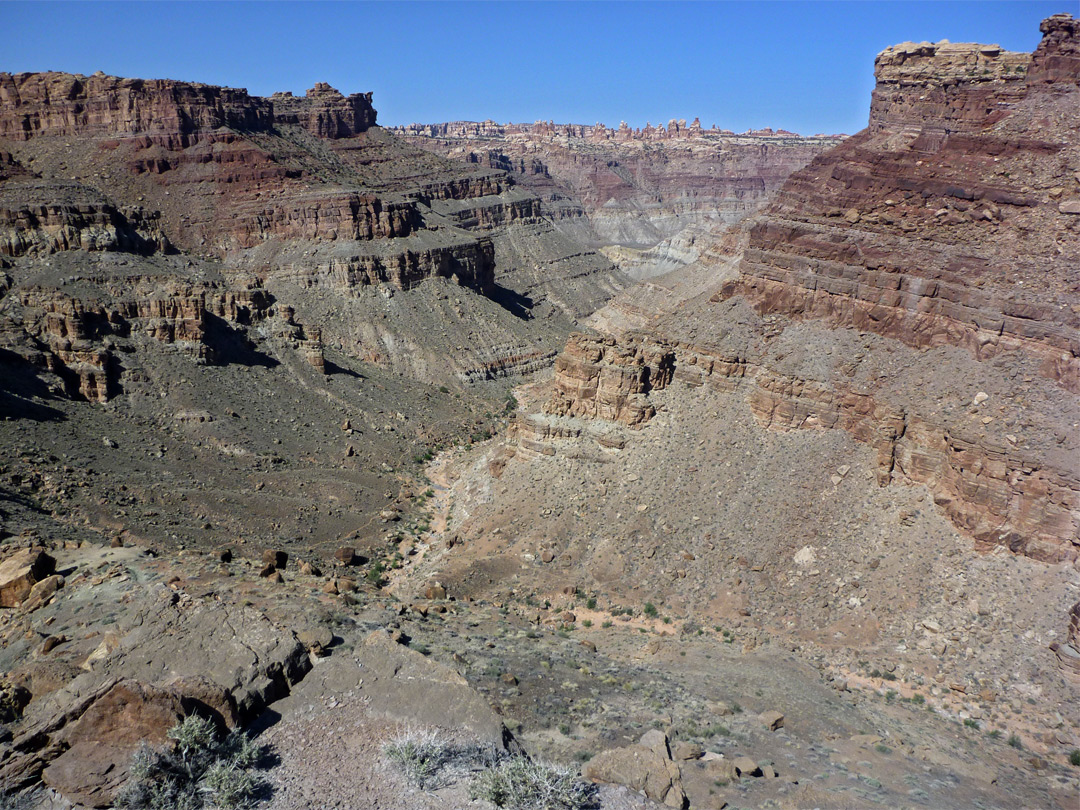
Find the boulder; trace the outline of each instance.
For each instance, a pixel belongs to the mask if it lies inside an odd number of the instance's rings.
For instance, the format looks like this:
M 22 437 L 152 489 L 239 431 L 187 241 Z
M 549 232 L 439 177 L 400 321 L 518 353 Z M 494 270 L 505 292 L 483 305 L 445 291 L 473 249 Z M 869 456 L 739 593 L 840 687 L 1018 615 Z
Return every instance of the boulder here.
M 18 721 L 21 716 L 23 710 L 31 698 L 31 693 L 23 686 L 6 680 L 0 680 L 0 723 L 10 723 Z
M 688 761 L 697 760 L 701 758 L 703 754 L 702 746 L 698 744 L 684 741 L 676 741 L 671 747 L 672 755 L 672 759 L 678 761 Z
M 686 808 L 686 796 L 681 784 L 679 767 L 668 758 L 643 745 L 632 745 L 627 747 L 602 752 L 589 761 L 582 770 L 584 778 L 597 782 L 624 785 L 670 807 Z
M 33 586 L 51 575 L 55 569 L 55 560 L 41 549 L 24 549 L 17 552 L 0 563 L 0 607 L 7 608 L 17 607 L 30 596 Z
M 425 598 L 429 600 L 441 600 L 446 599 L 447 595 L 446 589 L 440 582 L 436 582 L 426 588 L 424 594 Z
M 778 711 L 773 710 L 762 713 L 759 717 L 760 721 L 771 731 L 778 730 L 784 726 L 784 715 Z
M 658 729 L 652 729 L 643 734 L 638 744 L 653 751 L 666 759 L 671 759 L 668 736 L 664 732 Z
M 23 612 L 30 612 L 46 604 L 51 598 L 65 583 L 65 578 L 57 573 L 44 578 L 33 586 L 28 597 L 21 605 Z
M 761 776 L 761 771 L 755 760 L 746 756 L 742 756 L 735 759 L 733 763 L 737 775 L 742 776 Z
M 107 692 L 92 703 L 79 719 L 63 733 L 69 747 L 43 771 L 42 781 L 72 802 L 97 807 L 109 807 L 116 791 L 127 778 L 131 756 L 142 741 L 156 746 L 165 743 L 167 731 L 184 716 L 180 697 L 171 691 L 130 680 L 124 680 L 117 683 Z
M 267 549 L 262 553 L 262 561 L 264 566 L 271 565 L 278 570 L 283 570 L 286 568 L 289 555 L 286 551 Z
M 197 713 L 227 724 L 236 722 L 235 708 L 227 691 L 217 685 L 198 677 L 178 678 L 166 686 L 156 686 L 129 679 L 120 680 L 90 704 L 75 723 L 68 725 L 61 734 L 67 749 L 43 771 L 42 781 L 70 801 L 96 807 L 109 807 L 117 789 L 126 781 L 132 755 L 141 743 L 160 745 L 166 742 L 168 730 L 188 714 Z
M 302 630 L 297 633 L 297 637 L 300 642 L 305 645 L 311 653 L 317 656 L 323 656 L 328 654 L 328 648 L 333 644 L 333 634 L 327 627 L 317 626 Z

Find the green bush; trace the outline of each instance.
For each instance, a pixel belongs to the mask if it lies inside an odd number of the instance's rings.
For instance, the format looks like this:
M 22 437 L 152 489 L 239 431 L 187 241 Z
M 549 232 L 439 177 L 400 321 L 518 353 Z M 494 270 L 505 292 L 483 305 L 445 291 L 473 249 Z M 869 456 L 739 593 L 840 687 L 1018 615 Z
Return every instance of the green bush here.
M 658 615 L 658 610 L 654 604 L 648 601 L 644 606 L 643 611 L 644 615 L 650 618 L 656 618 Z
M 1018 735 L 1014 733 L 1010 735 L 1007 742 L 1009 746 L 1018 749 L 1022 749 L 1023 747 L 1022 741 Z
M 1070 764 L 1076 767 L 1080 767 L 1080 749 L 1075 749 L 1070 752 L 1069 759 Z
M 487 800 L 500 808 L 511 810 L 580 810 L 593 806 L 592 798 L 595 788 L 580 781 L 572 770 L 533 761 L 521 756 L 514 756 L 484 771 L 474 779 L 470 787 L 470 798 Z
M 128 781 L 116 796 L 115 807 L 136 810 L 198 810 L 209 807 L 231 810 L 253 806 L 263 785 L 261 778 L 251 772 L 264 756 L 265 750 L 237 729 L 221 739 L 212 721 L 192 714 L 170 730 L 167 735 L 173 744 L 160 748 L 154 748 L 144 743 L 133 755 Z

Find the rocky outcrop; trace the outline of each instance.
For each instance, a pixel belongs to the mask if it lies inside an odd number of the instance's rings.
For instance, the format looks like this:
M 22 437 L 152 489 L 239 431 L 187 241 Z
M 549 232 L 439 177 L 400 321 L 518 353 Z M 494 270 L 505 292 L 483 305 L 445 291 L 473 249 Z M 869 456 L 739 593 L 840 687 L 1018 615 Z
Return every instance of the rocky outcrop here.
M 552 393 L 543 410 L 555 415 L 605 419 L 639 427 L 657 413 L 648 392 L 673 385 L 702 386 L 744 394 L 758 423 L 765 429 L 842 429 L 876 450 L 880 486 L 896 482 L 926 484 L 944 513 L 982 548 L 1005 546 L 1011 551 L 1049 562 L 1076 560 L 1080 554 L 1080 475 L 1073 466 L 1054 463 L 1018 445 L 1016 437 L 991 438 L 953 422 L 946 423 L 893 398 L 876 394 L 873 387 L 798 377 L 776 370 L 777 359 L 765 355 L 752 361 L 736 353 L 634 333 L 619 340 L 574 335 L 556 362 Z M 525 437 L 527 449 L 535 449 L 536 436 Z
M 923 145 L 934 139 L 940 143 L 948 135 L 960 132 L 976 132 L 985 126 L 990 118 L 1000 118 L 1004 104 L 1014 101 L 1025 93 L 1025 78 L 1032 58 L 1029 53 L 1005 51 L 998 46 L 967 43 L 908 43 L 885 48 L 875 59 L 876 87 L 872 96 L 869 128 L 871 132 L 897 133 L 906 131 L 923 139 Z
M 124 79 L 99 73 L 89 77 L 58 73 L 0 73 L 0 139 L 26 140 L 39 135 L 94 135 L 162 131 L 186 135 L 201 129 L 224 127 L 249 130 L 266 129 L 273 124 L 273 107 L 268 101 L 249 96 L 244 90 L 165 80 Z
M 583 771 L 583 776 L 595 782 L 624 785 L 666 806 L 681 809 L 689 805 L 681 780 L 680 766 L 672 759 L 666 735 L 662 731 L 654 730 L 645 734 L 637 744 L 602 752 L 588 762 Z
M 276 262 L 275 278 L 306 287 L 325 287 L 346 296 L 354 296 L 369 285 L 388 283 L 401 290 L 407 290 L 426 279 L 436 277 L 451 279 L 482 292 L 489 292 L 494 284 L 494 250 L 491 241 L 481 238 L 454 245 L 427 247 L 417 244 L 389 254 L 363 253 L 346 248 L 329 250 L 327 256 L 321 250 L 295 261 L 287 254 Z
M 31 594 L 35 585 L 50 576 L 55 568 L 55 560 L 41 549 L 27 549 L 15 553 L 0 562 L 0 608 L 14 608 L 22 604 Z
M 580 333 L 571 336 L 564 351 L 556 358 L 554 386 L 551 398 L 545 406 L 545 412 L 560 416 L 582 416 L 606 419 L 633 426 L 645 422 L 655 414 L 655 407 L 647 400 L 650 390 L 665 388 L 671 380 L 674 367 L 674 353 L 662 343 L 650 342 L 621 345 L 612 338 L 594 339 Z
M 117 340 L 140 336 L 179 348 L 198 362 L 215 362 L 220 359 L 214 347 L 216 325 L 223 322 L 241 327 L 266 317 L 271 299 L 258 286 L 247 290 L 229 289 L 218 283 L 183 283 L 175 279 L 142 278 L 101 280 L 95 295 L 76 294 L 57 287 L 39 286 L 23 288 L 10 310 L 23 331 L 37 342 L 41 354 L 25 358 L 42 365 L 65 380 L 70 395 L 93 402 L 104 402 L 120 391 L 120 367 Z
M 128 632 L 86 661 L 85 671 L 59 689 L 29 704 L 14 738 L 0 752 L 0 782 L 12 790 L 33 782 L 44 772 L 45 783 L 95 806 L 107 806 L 124 776 L 133 751 L 140 740 L 159 741 L 178 718 L 196 712 L 229 726 L 247 723 L 270 702 L 288 694 L 312 666 L 306 649 L 291 631 L 278 628 L 257 611 L 213 601 L 195 600 L 159 586 L 137 609 Z
M 1029 82 L 1044 82 L 1050 84 L 1076 84 L 1080 68 L 1080 22 L 1067 13 L 1054 15 L 1044 20 L 1039 27 L 1044 36 L 1033 55 L 1029 73 Z
M 96 200 L 69 204 L 50 202 L 35 204 L 18 203 L 8 206 L 0 205 L 0 255 L 11 256 L 46 254 L 67 250 L 105 251 L 112 250 L 144 254 L 167 250 L 171 247 L 168 239 L 160 229 L 159 214 L 134 206 L 119 209 L 104 201 Z
M 128 778 L 132 756 L 141 744 L 159 746 L 166 743 L 168 730 L 194 710 L 202 714 L 216 715 L 219 722 L 226 719 L 199 698 L 208 697 L 210 704 L 228 705 L 229 694 L 212 683 L 201 681 L 177 681 L 165 687 L 154 686 L 127 679 L 118 681 L 92 703 L 73 724 L 65 728 L 62 735 L 66 749 L 42 772 L 42 782 L 71 801 L 94 807 L 110 807 L 116 792 Z
M 352 137 L 365 131 L 376 124 L 376 111 L 372 107 L 372 93 L 352 94 L 346 97 L 326 83 L 319 82 L 301 98 L 294 97 L 291 93 L 278 93 L 271 96 L 275 123 L 300 125 L 313 135 L 320 138 L 333 139 Z
M 249 96 L 246 90 L 168 80 L 127 79 L 99 74 L 88 76 L 54 73 L 0 74 L 0 138 L 24 140 L 41 135 L 92 135 L 161 132 L 183 136 L 222 127 L 249 132 L 266 131 L 277 125 L 299 125 L 318 138 L 347 138 L 364 132 L 377 123 L 371 93 L 344 95 L 325 83 L 318 83 L 301 99 L 281 92 L 268 99 Z
M 824 320 L 833 325 L 880 333 L 917 347 L 960 345 L 982 360 L 1017 350 L 1039 359 L 1043 375 L 1070 391 L 1080 391 L 1080 315 L 1073 306 L 1071 273 L 1080 258 L 1076 233 L 1080 223 L 1065 202 L 1079 196 L 1074 130 L 1065 124 L 1079 100 L 1075 20 L 1060 15 L 1044 23 L 1045 38 L 1034 56 L 1004 52 L 998 46 L 907 44 L 885 50 L 876 60 L 877 81 L 868 128 L 795 174 L 750 233 L 738 280 L 723 288 L 718 299 L 741 293 L 763 313 Z M 1028 71 L 1038 65 L 1037 78 Z

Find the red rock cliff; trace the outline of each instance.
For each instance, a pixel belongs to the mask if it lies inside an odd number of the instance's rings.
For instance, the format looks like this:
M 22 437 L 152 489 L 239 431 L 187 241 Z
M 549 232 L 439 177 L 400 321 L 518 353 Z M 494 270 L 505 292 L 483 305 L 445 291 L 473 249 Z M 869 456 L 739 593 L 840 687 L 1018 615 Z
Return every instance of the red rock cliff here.
M 868 128 L 793 175 L 753 229 L 737 280 L 722 295 L 743 294 L 762 312 L 825 320 L 831 324 L 884 334 L 918 347 L 961 345 L 983 360 L 1007 351 L 1022 351 L 1042 362 L 1042 374 L 1073 392 L 1080 391 L 1080 312 L 1076 307 L 1076 268 L 1080 263 L 1080 163 L 1075 124 L 1080 101 L 1077 21 L 1063 14 L 1043 22 L 1044 40 L 1033 56 L 1004 52 L 995 46 L 907 44 L 887 49 L 876 60 L 877 83 Z

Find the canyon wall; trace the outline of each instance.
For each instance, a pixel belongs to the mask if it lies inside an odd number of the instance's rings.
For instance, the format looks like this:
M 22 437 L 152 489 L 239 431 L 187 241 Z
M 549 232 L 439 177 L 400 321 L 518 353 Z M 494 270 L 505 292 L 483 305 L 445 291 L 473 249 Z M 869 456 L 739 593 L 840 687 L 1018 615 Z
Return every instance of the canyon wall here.
M 993 45 L 906 43 L 881 52 L 868 127 L 791 175 L 771 205 L 743 227 L 744 239 L 725 242 L 731 254 L 708 285 L 690 282 L 683 300 L 672 302 L 677 280 L 621 295 L 594 322 L 601 326 L 630 323 L 614 337 L 573 336 L 558 359 L 546 412 L 557 416 L 607 419 L 644 430 L 657 411 L 652 391 L 707 384 L 745 399 L 760 427 L 774 430 L 841 429 L 876 451 L 878 484 L 902 482 L 926 485 L 942 511 L 983 549 L 998 546 L 1048 562 L 1080 559 L 1080 465 L 1075 422 L 1080 416 L 1080 310 L 1075 267 L 1080 266 L 1080 147 L 1074 130 L 1080 97 L 1080 23 L 1059 14 L 1043 22 L 1044 39 L 1034 54 L 1009 53 Z M 845 356 L 858 334 L 868 336 L 853 356 Z
M 18 353 L 63 376 L 69 394 L 100 402 L 119 393 L 123 366 L 103 344 L 107 332 L 86 328 L 85 318 L 123 325 L 118 340 L 140 333 L 136 311 L 176 297 L 196 328 L 204 307 L 178 290 L 187 285 L 188 264 L 158 261 L 164 256 L 181 255 L 233 295 L 259 288 L 268 299 L 263 309 L 291 310 L 313 336 L 292 339 L 313 364 L 322 365 L 322 346 L 426 380 L 469 382 L 532 372 L 547 365 L 572 326 L 625 284 L 607 260 L 556 232 L 540 200 L 501 170 L 455 163 L 411 147 L 378 127 L 370 93 L 345 95 L 321 82 L 300 98 L 284 92 L 262 99 L 237 89 L 174 81 L 47 73 L 0 74 L 0 259 L 11 262 L 10 284 L 23 294 L 8 297 L 3 310 L 19 327 L 4 329 Z M 88 276 L 94 296 L 69 295 L 63 277 L 38 272 L 66 253 L 129 254 L 149 260 L 146 276 L 160 286 L 144 300 Z M 387 286 L 405 294 L 430 280 L 445 280 L 485 299 L 458 297 L 456 307 L 434 314 L 423 297 L 403 296 L 393 299 L 394 326 L 386 325 Z M 38 317 L 50 294 L 69 323 L 58 332 Z M 193 358 L 212 363 L 218 356 L 198 336 L 175 339 L 194 346 Z M 450 361 L 441 360 L 451 333 L 457 347 Z M 475 319 L 492 325 L 483 336 L 472 326 Z M 90 269 L 64 260 L 77 277 Z M 525 318 L 535 308 L 544 319 Z
M 764 313 L 823 319 L 831 324 L 889 335 L 916 347 L 964 345 L 980 360 L 1017 349 L 1039 359 L 1042 374 L 1070 391 L 1080 392 L 1080 314 L 1077 310 L 1075 268 L 1080 262 L 1080 149 L 1075 136 L 1075 111 L 1080 101 L 1080 62 L 1076 60 L 1077 21 L 1061 14 L 1043 23 L 1045 38 L 1033 55 L 1004 52 L 995 46 L 907 44 L 887 49 L 878 56 L 869 127 L 792 176 L 774 203 L 753 226 L 738 277 L 719 296 L 745 295 Z
M 565 227 L 595 245 L 647 249 L 703 223 L 730 225 L 758 210 L 773 196 L 790 173 L 841 141 L 843 136 L 802 137 L 791 132 L 767 129 L 739 134 L 715 128 L 703 129 L 696 118 L 691 124 L 673 120 L 666 126 L 632 129 L 624 123 L 616 130 L 603 125 L 499 124 L 492 122 L 459 122 L 398 127 L 394 131 L 420 147 L 473 164 L 509 172 L 522 185 L 535 191 Z M 657 271 L 666 264 L 657 261 Z

